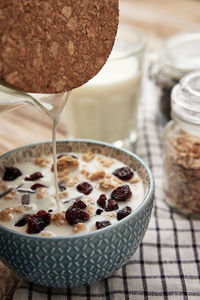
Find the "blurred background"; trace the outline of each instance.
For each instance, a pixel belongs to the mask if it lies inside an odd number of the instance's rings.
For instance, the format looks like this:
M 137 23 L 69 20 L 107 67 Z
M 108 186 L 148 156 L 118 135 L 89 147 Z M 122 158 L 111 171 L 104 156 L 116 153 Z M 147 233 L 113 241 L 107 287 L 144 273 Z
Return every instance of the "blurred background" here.
M 196 0 L 166 0 L 120 0 L 120 21 L 125 24 L 130 25 L 140 31 L 142 35 L 144 35 L 147 42 L 146 55 L 153 60 L 157 57 L 160 47 L 164 40 L 174 34 L 184 31 L 200 30 L 200 1 Z M 12 149 L 25 144 L 51 139 L 52 122 L 47 116 L 36 108 L 26 104 L 23 108 L 9 112 L 2 113 L 1 116 L 0 137 L 1 141 L 0 148 L 0 155 Z M 57 139 L 66 138 L 66 127 L 62 118 L 58 128 L 57 135 Z M 145 85 L 141 88 L 145 89 Z

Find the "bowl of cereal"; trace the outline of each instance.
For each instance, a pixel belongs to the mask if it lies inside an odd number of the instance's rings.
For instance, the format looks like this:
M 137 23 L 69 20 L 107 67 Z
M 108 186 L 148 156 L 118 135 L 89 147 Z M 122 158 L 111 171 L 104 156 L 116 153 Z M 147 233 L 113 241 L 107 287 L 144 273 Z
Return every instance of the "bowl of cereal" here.
M 143 238 L 149 224 L 153 202 L 154 181 L 150 169 L 138 156 L 130 152 L 102 142 L 83 140 L 63 140 L 57 142 L 57 171 L 58 185 L 57 194 L 54 183 L 55 167 L 52 161 L 52 146 L 51 142 L 38 143 L 22 147 L 0 156 L 0 259 L 11 269 L 25 280 L 44 286 L 61 288 L 88 285 L 95 281 L 103 279 L 125 264 L 136 250 Z

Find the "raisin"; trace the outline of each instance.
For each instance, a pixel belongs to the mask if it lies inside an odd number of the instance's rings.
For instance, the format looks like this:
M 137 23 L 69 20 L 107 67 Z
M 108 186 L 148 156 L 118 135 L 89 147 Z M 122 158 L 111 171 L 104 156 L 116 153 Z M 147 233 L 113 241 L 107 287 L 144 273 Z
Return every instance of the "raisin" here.
M 112 173 L 112 174 L 119 178 L 119 179 L 124 180 L 128 180 L 132 178 L 134 173 L 133 172 L 129 167 L 122 167 L 117 169 Z
M 79 184 L 78 183 L 77 187 L 76 187 L 79 192 L 84 194 L 87 195 L 88 195 L 92 192 L 93 188 L 88 182 L 83 182 Z
M 50 224 L 51 214 L 43 210 L 41 210 L 34 214 L 27 215 L 27 218 L 26 218 L 28 225 L 27 233 L 31 234 L 36 233 L 37 233 L 41 232 L 44 228 Z
M 125 201 L 131 197 L 132 195 L 132 193 L 130 189 L 129 185 L 118 186 L 115 190 L 113 190 L 111 194 L 111 198 L 117 201 Z
M 108 202 L 108 204 L 106 208 L 105 209 L 106 211 L 110 211 L 117 210 L 119 207 L 117 201 L 112 199 L 109 199 Z
M 66 185 L 64 183 L 58 182 L 58 186 L 61 192 L 65 190 L 66 190 Z
M 117 213 L 117 219 L 120 220 L 124 218 L 130 214 L 132 210 L 129 206 L 124 207 L 121 211 L 120 209 Z
M 20 227 L 24 227 L 22 226 L 26 225 L 27 221 L 27 216 L 29 215 L 24 215 L 21 219 L 16 222 L 14 226 Z
M 97 221 L 96 223 L 96 227 L 97 229 L 101 229 L 110 225 L 111 225 L 110 221 Z
M 37 188 L 44 187 L 48 187 L 44 185 L 39 183 L 36 183 L 32 185 L 31 188 L 32 190 L 36 190 Z
M 3 177 L 3 180 L 8 181 L 12 181 L 16 179 L 17 178 L 22 175 L 21 171 L 18 168 L 14 167 L 6 167 L 5 170 Z
M 73 206 L 74 208 L 79 207 L 77 208 L 84 209 L 88 206 L 83 202 L 83 201 L 78 198 L 74 201 Z
M 98 199 L 97 202 L 97 203 L 100 207 L 105 208 L 106 206 L 106 202 L 107 198 L 105 194 L 101 194 Z
M 96 211 L 96 214 L 99 215 L 103 212 L 103 210 L 98 208 Z
M 66 211 L 65 216 L 66 219 L 70 225 L 72 225 L 76 224 L 80 222 L 85 222 L 89 220 L 89 214 L 86 212 L 77 207 L 70 206 Z

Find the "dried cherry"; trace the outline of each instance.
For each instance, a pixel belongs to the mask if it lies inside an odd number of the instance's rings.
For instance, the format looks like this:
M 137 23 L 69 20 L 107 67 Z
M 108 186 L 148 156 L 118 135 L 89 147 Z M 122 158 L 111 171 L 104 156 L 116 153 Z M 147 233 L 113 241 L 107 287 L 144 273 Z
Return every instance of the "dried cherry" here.
M 79 198 L 78 198 L 74 201 L 73 206 L 74 208 L 79 207 L 77 208 L 84 209 L 88 206 Z
M 65 217 L 66 219 L 70 225 L 72 225 L 76 224 L 80 222 L 85 222 L 89 220 L 89 214 L 78 207 L 75 207 L 71 206 L 66 210 Z
M 110 221 L 97 221 L 96 223 L 96 227 L 97 229 L 101 229 L 110 225 L 111 225 Z
M 44 185 L 39 183 L 36 183 L 32 185 L 31 188 L 32 190 L 36 190 L 37 188 L 44 187 L 48 187 Z
M 130 214 L 132 210 L 129 206 L 124 207 L 121 211 L 120 209 L 117 213 L 117 219 L 120 220 L 124 218 Z
M 117 169 L 112 173 L 112 174 L 119 178 L 119 179 L 124 180 L 128 180 L 132 178 L 134 173 L 133 172 L 129 167 L 122 167 Z
M 44 210 L 40 210 L 35 214 L 31 214 L 27 215 L 27 216 L 26 220 L 28 225 L 27 232 L 28 233 L 30 234 L 37 233 L 41 232 L 44 228 L 50 224 L 50 221 L 51 217 L 50 213 L 49 213 Z
M 105 209 L 106 211 L 110 211 L 117 210 L 119 207 L 117 201 L 113 199 L 109 199 L 108 202 L 108 204 L 106 208 Z
M 25 177 L 24 180 L 27 181 L 34 181 L 39 179 L 43 177 L 44 176 L 40 173 L 42 172 L 36 172 L 32 174 L 28 177 Z
M 132 193 L 130 189 L 129 185 L 123 185 L 116 188 L 116 189 L 112 191 L 111 196 L 111 198 L 117 201 L 125 201 L 131 197 L 132 195 Z
M 77 187 L 76 187 L 79 192 L 84 194 L 87 195 L 88 195 L 92 192 L 93 188 L 90 183 L 86 182 L 83 182 L 79 184 L 78 183 Z
M 100 207 L 105 208 L 106 206 L 106 202 L 107 198 L 105 194 L 101 194 L 98 199 L 97 202 L 97 203 Z
M 12 181 L 16 179 L 17 178 L 23 174 L 21 172 L 18 168 L 14 167 L 5 167 L 5 171 L 3 176 L 3 180 L 8 181 Z

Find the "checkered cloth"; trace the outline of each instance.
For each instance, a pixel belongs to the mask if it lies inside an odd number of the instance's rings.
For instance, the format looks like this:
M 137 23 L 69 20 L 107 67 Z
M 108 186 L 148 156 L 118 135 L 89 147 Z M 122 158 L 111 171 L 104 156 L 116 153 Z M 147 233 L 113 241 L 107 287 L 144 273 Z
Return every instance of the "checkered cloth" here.
M 144 93 L 142 98 L 139 116 L 140 132 L 136 153 L 140 155 L 149 165 L 154 175 L 156 185 L 154 206 L 150 223 L 146 234 L 139 248 L 124 267 L 114 272 L 109 278 L 86 287 L 82 287 L 74 289 L 48 289 L 33 285 L 23 281 L 14 293 L 13 300 L 59 300 L 70 299 L 113 300 L 118 299 L 151 300 L 156 299 L 163 300 L 195 300 L 200 299 L 200 221 L 185 218 L 173 213 L 171 209 L 166 205 L 162 187 L 162 142 L 163 126 L 160 121 L 157 99 L 152 83 L 148 81 L 145 85 Z

